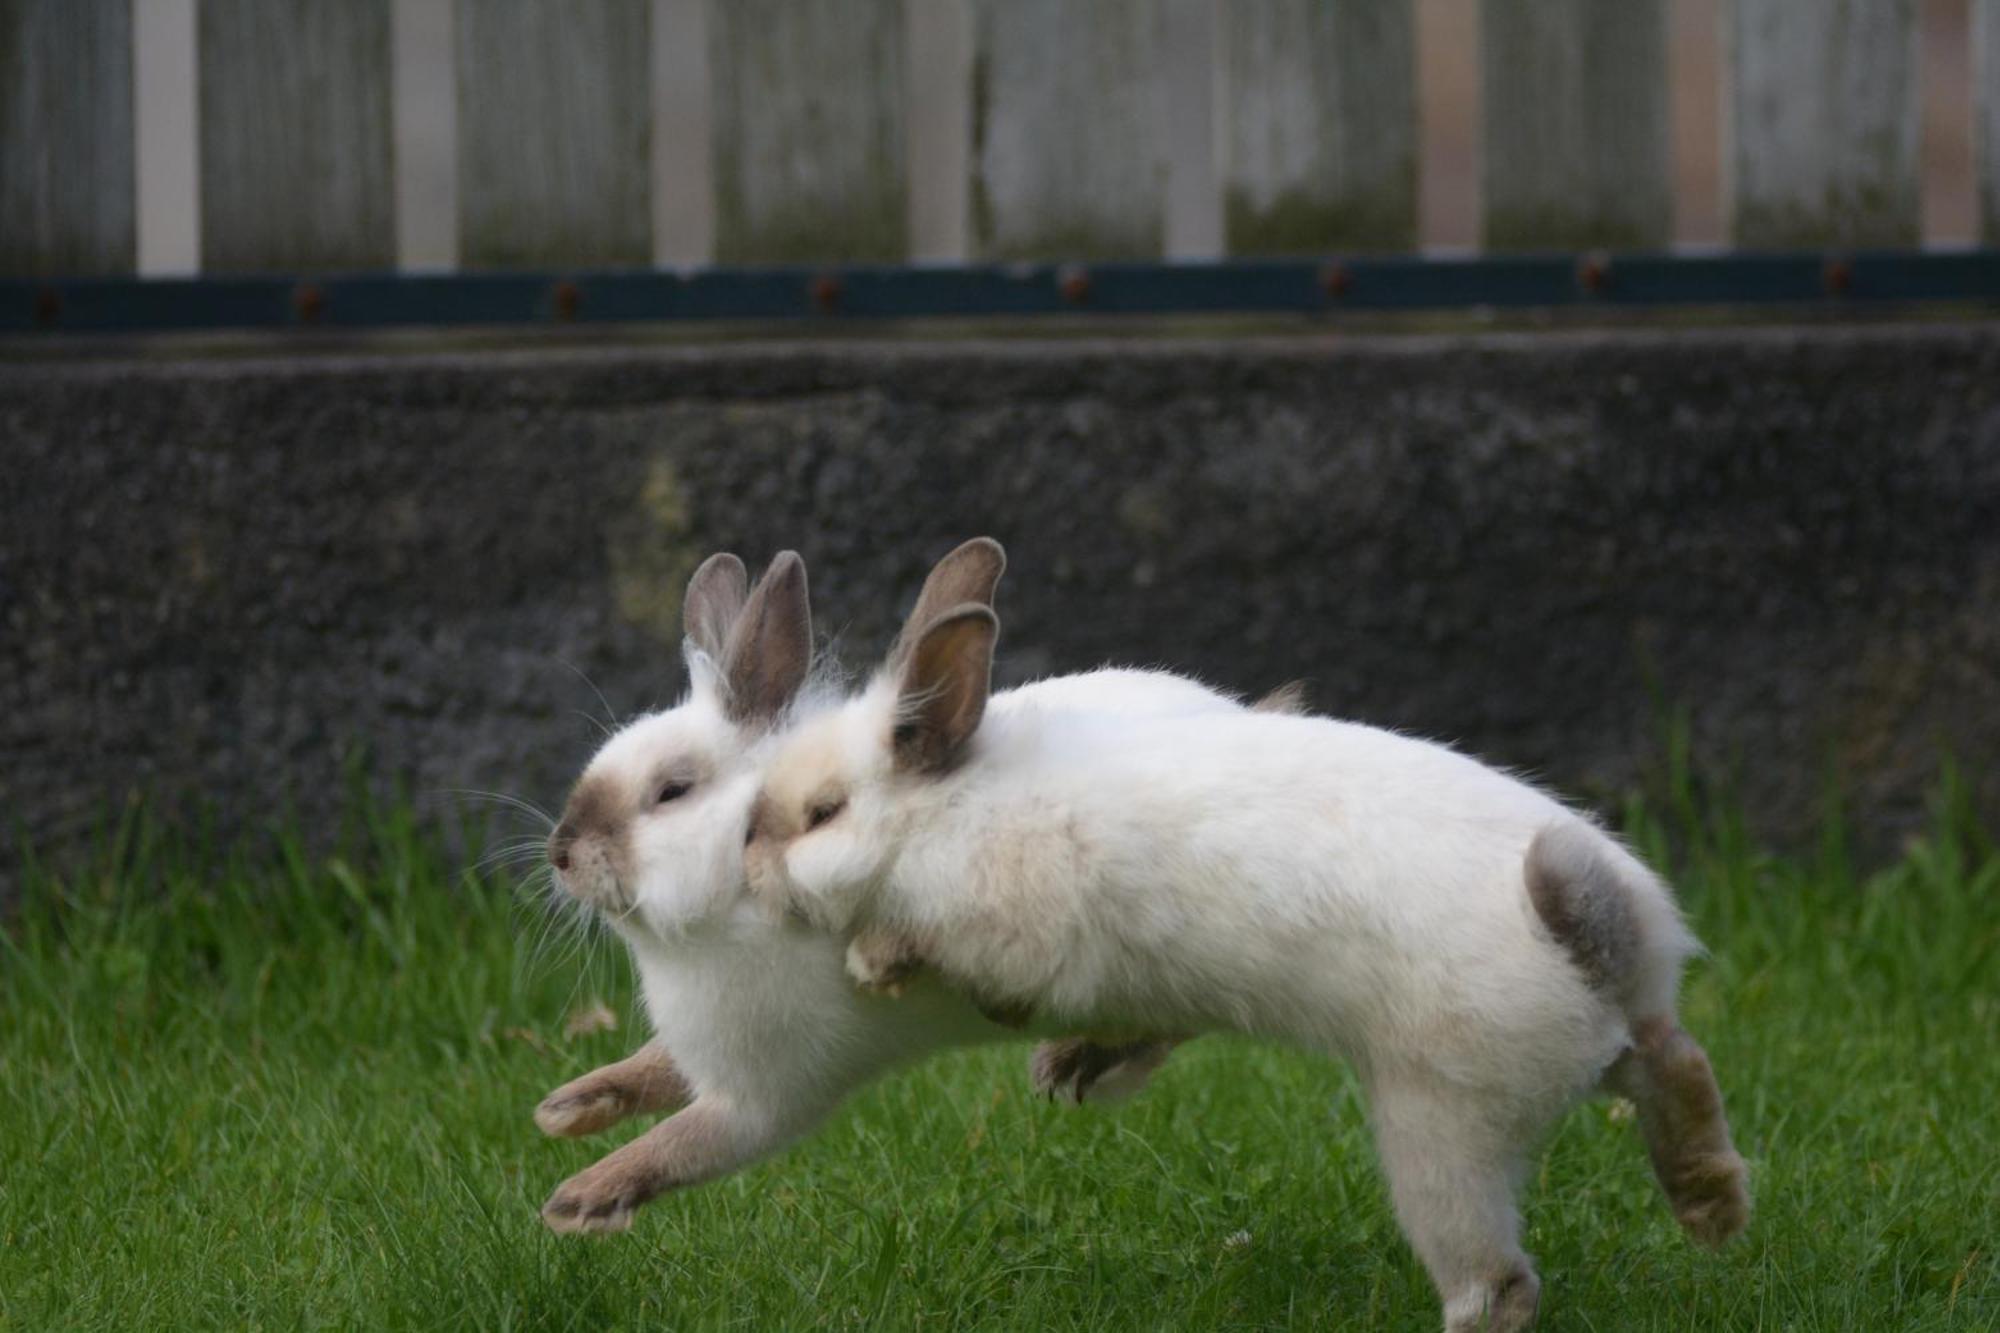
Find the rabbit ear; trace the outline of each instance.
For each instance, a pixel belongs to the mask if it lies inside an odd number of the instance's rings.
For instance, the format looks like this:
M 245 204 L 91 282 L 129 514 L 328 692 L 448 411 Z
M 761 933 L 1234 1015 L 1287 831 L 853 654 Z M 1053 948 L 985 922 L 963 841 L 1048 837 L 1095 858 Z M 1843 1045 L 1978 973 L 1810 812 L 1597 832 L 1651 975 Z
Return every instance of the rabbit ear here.
M 978 537 L 965 542 L 938 561 L 926 579 L 916 603 L 887 659 L 893 669 L 904 664 L 922 632 L 950 609 L 969 603 L 991 607 L 998 582 L 1006 566 L 1006 556 L 1000 544 L 988 537 Z
M 720 663 L 729 630 L 743 611 L 747 594 L 747 572 L 741 560 L 733 554 L 724 552 L 713 555 L 703 562 L 689 581 L 683 603 L 684 634 L 701 652 Z
M 998 619 L 988 606 L 971 603 L 952 608 L 930 623 L 915 639 L 900 672 L 897 722 L 892 735 L 895 767 L 902 772 L 940 774 L 954 767 L 982 719 L 990 687 L 991 666 L 998 633 Z
M 788 706 L 808 675 L 812 652 L 812 636 L 805 567 L 797 552 L 785 551 L 774 558 L 749 596 L 729 632 L 720 662 L 728 688 L 727 715 L 738 723 L 770 721 Z

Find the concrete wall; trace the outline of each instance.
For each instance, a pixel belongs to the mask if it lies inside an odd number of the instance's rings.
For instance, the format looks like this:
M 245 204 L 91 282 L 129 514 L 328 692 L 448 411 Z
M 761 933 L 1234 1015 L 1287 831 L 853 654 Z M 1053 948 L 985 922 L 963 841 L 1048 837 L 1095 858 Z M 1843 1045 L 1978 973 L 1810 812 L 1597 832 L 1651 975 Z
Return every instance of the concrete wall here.
M 178 358 L 163 354 L 0 365 L 0 815 L 56 842 L 130 788 L 213 799 L 232 818 L 273 810 L 282 793 L 319 819 L 340 800 L 340 757 L 357 745 L 431 801 L 447 787 L 494 787 L 554 804 L 593 744 L 587 672 L 622 714 L 674 698 L 679 590 L 703 554 L 727 546 L 757 564 L 785 545 L 807 556 L 820 626 L 858 663 L 880 652 L 929 561 L 963 536 L 990 531 L 1010 547 L 1001 673 L 1009 680 L 1111 660 L 1170 664 L 1246 692 L 1304 676 L 1327 711 L 1447 738 L 1596 800 L 1616 798 L 1659 753 L 1659 699 L 1688 705 L 1702 752 L 1734 761 L 1757 824 L 1781 837 L 1804 827 L 1832 762 L 1878 834 L 1912 823 L 1944 740 L 2000 808 L 2000 324 L 1194 341 L 843 342 Z

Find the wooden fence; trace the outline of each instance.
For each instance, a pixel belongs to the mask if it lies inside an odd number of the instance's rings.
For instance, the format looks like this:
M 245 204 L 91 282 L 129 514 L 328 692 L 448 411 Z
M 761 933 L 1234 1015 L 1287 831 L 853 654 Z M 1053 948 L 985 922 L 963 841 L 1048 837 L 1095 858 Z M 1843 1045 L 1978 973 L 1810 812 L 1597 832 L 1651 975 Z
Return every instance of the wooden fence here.
M 1414 251 L 1420 237 L 1417 0 L 0 0 L 0 276 L 606 267 L 663 264 L 1193 256 Z M 1714 10 L 1727 238 L 1742 249 L 1914 246 L 1921 239 L 1918 0 L 1704 0 Z M 1669 0 L 1487 0 L 1464 9 L 1463 42 L 1477 43 L 1483 248 L 1492 251 L 1666 248 L 1674 236 Z M 2000 0 L 1971 0 L 1975 185 L 1984 243 L 2000 245 Z

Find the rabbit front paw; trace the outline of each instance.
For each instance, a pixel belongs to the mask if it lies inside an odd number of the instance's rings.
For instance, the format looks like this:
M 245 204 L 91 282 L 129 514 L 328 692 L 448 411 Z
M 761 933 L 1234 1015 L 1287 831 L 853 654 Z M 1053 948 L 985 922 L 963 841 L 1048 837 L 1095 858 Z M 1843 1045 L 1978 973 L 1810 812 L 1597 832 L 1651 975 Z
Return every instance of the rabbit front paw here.
M 917 943 L 907 935 L 883 928 L 871 927 L 859 932 L 849 943 L 846 954 L 846 967 L 850 977 L 861 990 L 892 997 L 901 997 L 909 980 L 926 967 L 926 961 Z
M 630 1229 L 636 1209 L 652 1196 L 644 1181 L 613 1156 L 562 1182 L 540 1211 L 545 1224 L 557 1234 L 613 1234 Z
M 648 1042 L 626 1059 L 599 1068 L 565 1084 L 548 1094 L 535 1109 L 534 1120 L 543 1133 L 556 1137 L 578 1137 L 598 1132 L 640 1112 L 677 1109 L 689 1100 L 689 1088 L 669 1056 L 657 1043 Z
M 632 1113 L 631 1099 L 621 1090 L 602 1084 L 577 1090 L 566 1086 L 555 1091 L 538 1104 L 534 1113 L 535 1124 L 543 1133 L 552 1137 L 580 1137 L 594 1134 L 619 1122 Z

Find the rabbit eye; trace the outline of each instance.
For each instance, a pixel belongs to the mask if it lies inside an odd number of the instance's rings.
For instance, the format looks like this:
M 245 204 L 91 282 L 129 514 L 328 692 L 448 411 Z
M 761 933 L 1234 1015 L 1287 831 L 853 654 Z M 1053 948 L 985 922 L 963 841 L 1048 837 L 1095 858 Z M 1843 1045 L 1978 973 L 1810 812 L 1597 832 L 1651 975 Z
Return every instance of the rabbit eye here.
M 809 831 L 819 828 L 838 816 L 845 809 L 845 800 L 829 800 L 816 803 L 807 810 L 807 827 Z
M 676 800 L 685 795 L 691 790 L 692 784 L 684 781 L 674 781 L 664 784 L 658 793 L 657 798 L 657 804 L 666 804 Z

